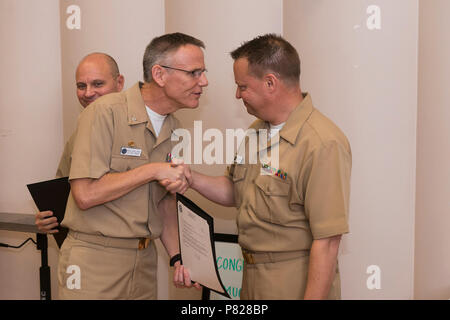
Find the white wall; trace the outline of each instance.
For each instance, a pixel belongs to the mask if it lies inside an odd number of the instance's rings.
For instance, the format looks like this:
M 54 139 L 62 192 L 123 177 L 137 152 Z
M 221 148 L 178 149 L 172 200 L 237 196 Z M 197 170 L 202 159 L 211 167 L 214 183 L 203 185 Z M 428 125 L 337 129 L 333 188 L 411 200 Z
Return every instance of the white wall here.
M 93 52 L 104 52 L 112 56 L 118 64 L 120 71 L 125 77 L 125 85 L 124 90 L 132 86 L 138 81 L 143 79 L 142 60 L 145 48 L 151 39 L 164 33 L 164 0 L 134 0 L 130 1 L 114 0 L 98 0 L 94 1 L 84 0 L 60 0 L 62 67 L 64 119 L 64 139 L 68 139 L 76 128 L 76 121 L 81 108 L 75 93 L 75 70 L 80 60 L 87 54 Z M 68 29 L 65 22 L 71 17 L 72 13 L 67 13 L 67 9 L 75 3 L 81 10 L 81 22 L 80 29 Z
M 449 201 L 450 187 L 450 110 L 449 106 L 450 96 L 449 88 L 450 78 L 450 23 L 447 17 L 450 10 L 450 2 L 445 0 L 435 0 L 431 1 L 420 1 L 420 11 L 419 92 L 417 162 L 417 193 L 415 277 L 415 299 L 450 299 L 450 205 Z
M 275 0 L 235 0 L 225 1 L 193 0 L 189 1 L 179 0 L 167 0 L 166 5 L 166 33 L 181 31 L 194 36 L 202 40 L 206 44 L 205 57 L 209 86 L 205 89 L 198 108 L 194 110 L 180 110 L 176 114 L 181 121 L 183 126 L 191 131 L 192 140 L 194 138 L 193 131 L 194 121 L 202 121 L 203 134 L 208 128 L 216 128 L 220 130 L 225 138 L 225 129 L 246 128 L 256 119 L 252 116 L 248 115 L 241 101 L 235 98 L 236 87 L 233 72 L 233 61 L 229 53 L 243 42 L 249 40 L 258 35 L 271 32 L 282 34 L 282 0 Z M 215 232 L 236 234 L 237 230 L 235 221 L 236 209 L 219 206 L 204 198 L 194 191 L 189 190 L 186 195 L 206 211 L 214 215 L 215 221 Z M 226 168 L 226 164 L 208 165 L 202 161 L 203 164 L 193 165 L 193 169 L 212 175 L 223 175 Z M 178 290 L 171 286 L 172 297 L 190 299 L 201 295 L 191 290 Z M 204 148 L 211 142 L 204 142 Z M 224 142 L 224 161 L 226 155 Z
M 221 130 L 225 139 L 225 129 L 246 128 L 256 119 L 247 113 L 241 101 L 235 98 L 236 87 L 233 72 L 233 61 L 229 53 L 245 41 L 249 40 L 258 35 L 271 32 L 282 34 L 282 0 L 252 0 L 242 1 L 238 0 L 224 1 L 194 0 L 195 1 L 169 0 L 166 5 L 166 32 L 172 32 L 181 31 L 199 38 L 206 44 L 205 61 L 209 83 L 201 100 L 199 108 L 192 110 L 180 110 L 176 114 L 184 127 L 192 130 L 195 121 L 202 121 L 202 128 L 204 133 L 208 128 L 216 128 Z M 189 196 L 200 202 L 205 210 L 215 213 L 215 217 L 222 219 L 216 226 L 216 232 L 237 233 L 234 217 L 237 211 L 233 208 L 225 208 L 214 204 L 194 192 L 189 192 Z M 227 165 L 207 165 L 202 160 L 202 164 L 193 166 L 194 169 L 212 175 L 223 175 Z M 211 142 L 203 142 L 204 149 Z M 226 154 L 224 149 L 223 157 L 224 163 Z
M 34 213 L 36 209 L 25 185 L 54 177 L 63 146 L 62 125 L 61 62 L 58 0 L 29 1 L 21 0 L 1 0 L 0 5 L 0 40 L 2 44 L 2 58 L 0 62 L 2 73 L 0 84 L 0 148 L 2 155 L 0 170 L 0 212 L 21 213 Z M 0 248 L 0 299 L 39 299 L 39 285 L 38 268 L 40 264 L 40 256 L 34 245 L 28 244 L 19 250 Z M 14 232 L 0 231 L 0 242 L 18 245 L 28 238 L 36 235 Z M 56 261 L 55 252 L 50 252 L 49 260 Z M 57 283 L 53 274 L 52 282 Z
M 192 128 L 194 120 L 203 120 L 203 132 L 208 128 L 245 128 L 254 120 L 236 98 L 230 51 L 242 42 L 268 32 L 283 34 L 299 51 L 302 62 L 302 89 L 311 93 L 315 106 L 340 126 L 349 138 L 353 153 L 352 189 L 350 213 L 350 234 L 343 238 L 340 261 L 343 299 L 371 299 L 450 298 L 450 271 L 448 196 L 450 176 L 449 158 L 448 93 L 450 66 L 449 28 L 445 13 L 450 10 L 450 4 L 444 0 L 421 0 L 399 0 L 395 1 L 381 0 L 263 0 L 232 1 L 218 0 L 134 0 L 130 1 L 112 0 L 43 0 L 39 1 L 1 0 L 0 5 L 0 40 L 7 45 L 2 47 L 0 98 L 0 147 L 4 152 L 0 174 L 0 212 L 35 213 L 35 208 L 24 185 L 53 177 L 64 142 L 74 130 L 80 107 L 75 94 L 75 68 L 82 57 L 91 51 L 103 51 L 115 57 L 126 80 L 126 89 L 142 77 L 142 57 L 145 47 L 153 37 L 168 32 L 182 31 L 202 39 L 206 45 L 205 58 L 210 83 L 197 110 L 182 110 L 176 114 L 187 128 Z M 39 299 L 39 251 L 29 244 L 20 250 L 0 248 L 0 299 Z M 219 207 L 191 192 L 188 196 L 216 218 L 215 232 L 236 233 L 235 210 Z M 173 289 L 167 267 L 167 256 L 159 243 L 160 258 L 158 295 L 162 299 L 199 298 L 199 292 Z M 66 28 L 67 6 L 77 4 L 81 10 L 81 30 L 70 30 Z M 381 271 L 381 289 L 368 290 L 366 283 L 369 276 L 366 271 L 370 265 L 378 265 Z M 372 14 L 365 12 L 370 5 L 379 6 L 382 29 L 368 30 L 366 23 Z M 57 248 L 51 237 L 49 252 L 52 271 L 52 295 L 56 297 Z M 0 242 L 20 244 L 29 234 L 0 231 Z M 226 165 L 197 165 L 196 169 L 215 175 L 223 174 Z
M 343 238 L 340 262 L 342 278 L 342 295 L 344 299 L 412 299 L 414 244 L 415 156 L 416 146 L 418 2 L 408 0 L 394 1 L 326 0 L 322 1 L 288 0 L 284 2 L 284 36 L 295 45 L 303 62 L 301 79 L 302 89 L 311 93 L 314 105 L 333 120 L 346 133 L 352 147 L 353 161 L 350 209 L 350 234 Z M 367 28 L 366 21 L 370 15 L 365 12 L 369 5 L 378 5 L 381 11 L 381 29 L 372 31 Z M 381 270 L 381 289 L 369 290 L 365 283 L 369 276 L 366 271 L 369 265 L 377 265 Z
M 61 30 L 62 65 L 64 120 L 64 136 L 66 141 L 76 128 L 76 121 L 81 108 L 76 95 L 75 71 L 80 60 L 87 54 L 93 52 L 103 52 L 112 56 L 118 64 L 120 72 L 125 76 L 124 90 L 132 86 L 138 81 L 142 81 L 143 77 L 142 60 L 145 49 L 151 39 L 164 33 L 164 0 L 135 0 L 131 1 L 115 0 L 78 0 L 74 3 L 80 7 L 81 17 L 80 29 L 70 29 L 66 26 L 66 22 L 72 14 L 68 8 L 75 2 L 70 0 L 60 0 Z M 158 299 L 168 299 L 167 279 L 168 273 L 168 259 L 161 242 L 157 239 L 158 258 Z

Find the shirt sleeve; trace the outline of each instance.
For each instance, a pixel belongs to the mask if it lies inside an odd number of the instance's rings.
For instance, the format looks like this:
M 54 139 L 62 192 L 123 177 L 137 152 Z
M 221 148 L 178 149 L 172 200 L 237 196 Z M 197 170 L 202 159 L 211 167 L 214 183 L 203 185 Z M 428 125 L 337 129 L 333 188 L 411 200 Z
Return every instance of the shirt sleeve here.
M 314 239 L 318 239 L 325 238 L 349 232 L 348 217 L 350 185 L 351 163 L 351 154 L 339 142 L 332 141 L 313 151 L 308 167 L 308 171 L 305 175 L 304 179 L 305 183 L 305 212 L 309 220 L 311 231 Z
M 56 174 L 56 178 L 60 178 L 69 176 L 70 172 L 71 160 L 71 155 L 73 150 L 73 146 L 76 134 L 77 133 L 73 133 L 67 142 L 64 148 L 64 150 L 59 163 Z
M 78 120 L 77 128 L 72 157 L 69 180 L 81 178 L 90 178 L 97 179 L 101 177 L 105 174 L 110 171 L 111 154 L 113 135 L 113 126 L 114 120 L 112 110 L 103 105 L 97 105 L 93 104 L 83 111 Z

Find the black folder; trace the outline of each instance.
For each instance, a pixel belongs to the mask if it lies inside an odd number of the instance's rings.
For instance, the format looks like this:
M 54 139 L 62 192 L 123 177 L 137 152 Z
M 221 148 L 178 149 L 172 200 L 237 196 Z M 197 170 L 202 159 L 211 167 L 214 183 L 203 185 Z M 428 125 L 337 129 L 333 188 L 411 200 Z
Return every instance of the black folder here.
M 45 211 L 49 210 L 53 212 L 53 216 L 56 217 L 59 224 L 61 223 L 64 217 L 67 202 L 70 191 L 70 185 L 67 177 L 55 179 L 26 185 L 39 211 Z M 60 248 L 67 235 L 68 230 L 60 226 L 56 228 L 60 231 L 53 234 L 57 244 Z
M 206 284 L 199 282 L 202 286 L 214 291 L 223 296 L 227 298 L 231 299 L 225 287 L 224 286 L 219 273 L 217 263 L 214 240 L 214 219 L 208 214 L 204 211 L 192 201 L 186 197 L 178 193 L 176 195 L 178 223 L 180 248 L 181 260 L 182 265 L 184 255 L 183 250 L 182 231 L 180 228 L 180 215 L 183 211 L 181 204 L 187 208 L 194 214 L 198 216 L 203 219 L 207 223 L 209 231 L 210 246 L 212 255 L 212 260 L 214 264 L 215 272 L 218 282 L 223 292 L 218 291 L 208 287 Z

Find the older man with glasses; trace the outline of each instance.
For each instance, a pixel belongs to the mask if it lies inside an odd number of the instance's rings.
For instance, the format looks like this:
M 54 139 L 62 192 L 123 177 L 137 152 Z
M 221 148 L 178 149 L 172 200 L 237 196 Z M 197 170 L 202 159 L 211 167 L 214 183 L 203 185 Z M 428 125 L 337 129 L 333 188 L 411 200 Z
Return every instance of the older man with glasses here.
M 196 108 L 204 88 L 208 83 L 205 73 L 203 42 L 185 34 L 173 33 L 153 39 L 146 49 L 143 61 L 145 83 L 139 82 L 126 91 L 101 97 L 83 111 L 79 119 L 72 157 L 69 179 L 71 186 L 66 212 L 62 225 L 69 229 L 68 236 L 61 249 L 58 274 L 60 299 L 156 299 L 156 275 L 157 257 L 154 239 L 160 237 L 176 268 L 174 280 L 176 286 L 191 286 L 190 274 L 180 265 L 176 214 L 174 197 L 158 184 L 159 180 L 168 179 L 175 184 L 174 192 L 183 192 L 188 188 L 183 166 L 164 162 L 172 148 L 171 133 L 181 125 L 172 113 L 182 108 Z

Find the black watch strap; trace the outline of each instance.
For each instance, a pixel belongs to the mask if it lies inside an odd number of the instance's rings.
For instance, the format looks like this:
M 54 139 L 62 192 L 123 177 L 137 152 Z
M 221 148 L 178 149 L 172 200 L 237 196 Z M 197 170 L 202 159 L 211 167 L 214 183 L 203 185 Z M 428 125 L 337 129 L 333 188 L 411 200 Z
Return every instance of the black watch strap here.
M 179 253 L 175 255 L 170 259 L 170 264 L 169 264 L 171 267 L 175 265 L 174 264 L 178 261 L 181 261 L 181 254 Z

